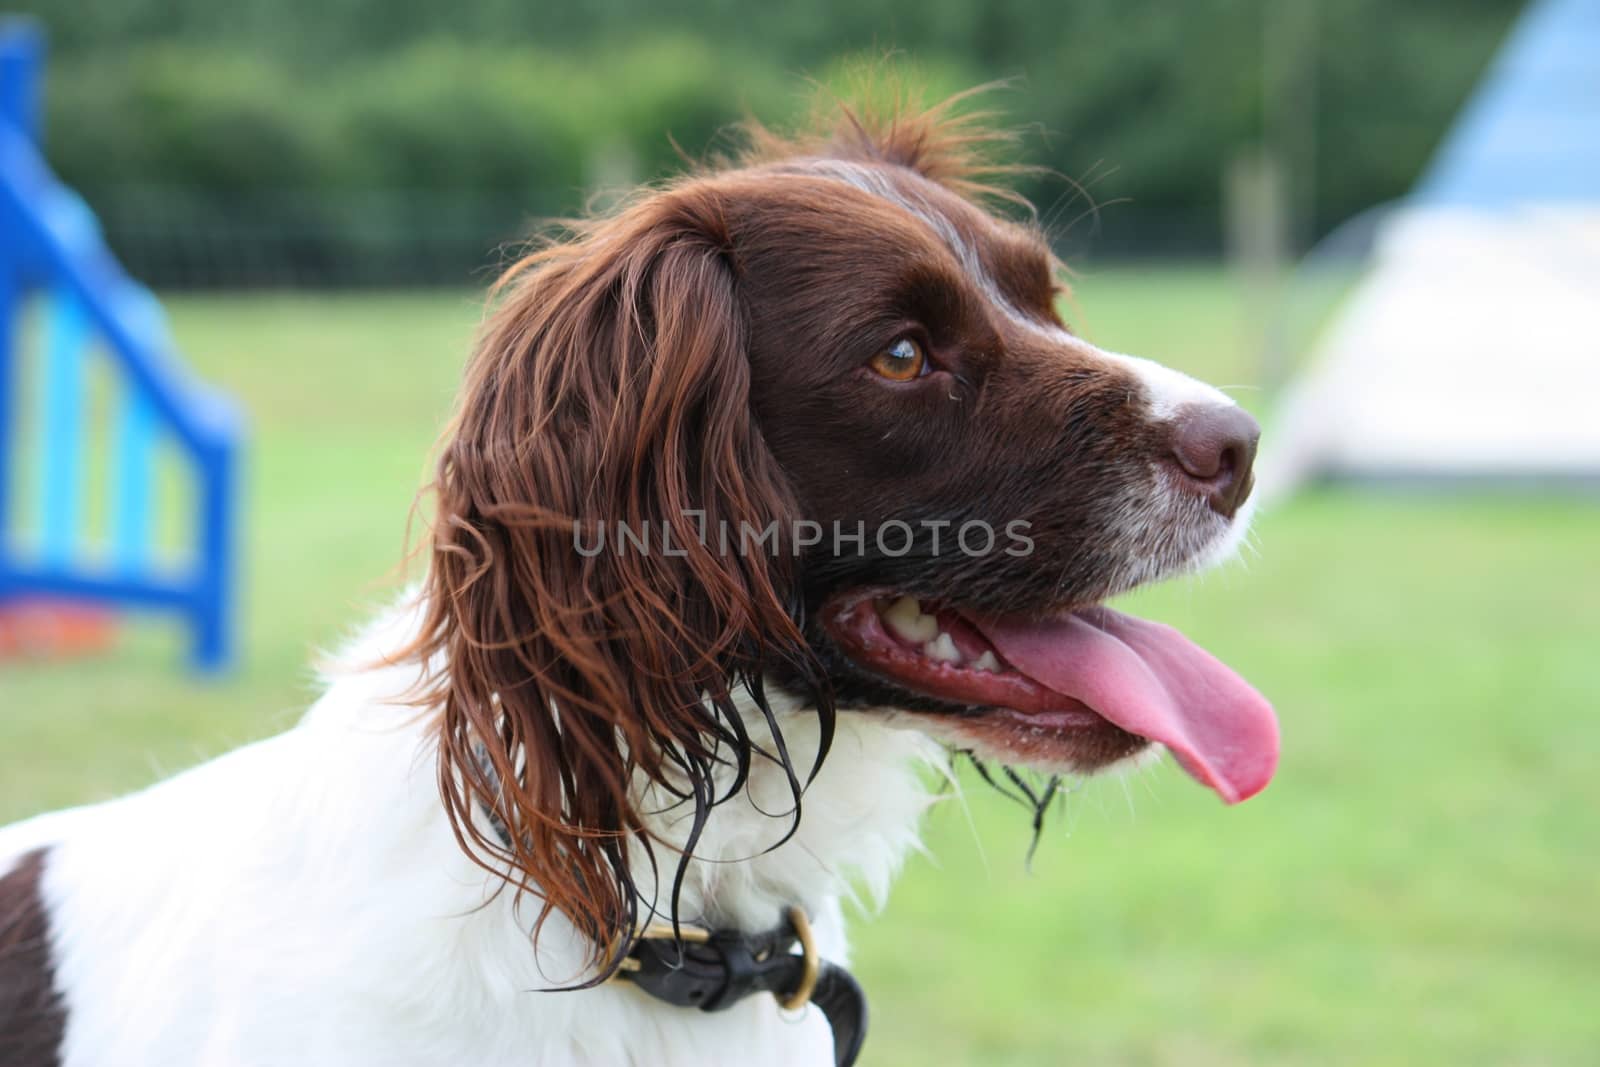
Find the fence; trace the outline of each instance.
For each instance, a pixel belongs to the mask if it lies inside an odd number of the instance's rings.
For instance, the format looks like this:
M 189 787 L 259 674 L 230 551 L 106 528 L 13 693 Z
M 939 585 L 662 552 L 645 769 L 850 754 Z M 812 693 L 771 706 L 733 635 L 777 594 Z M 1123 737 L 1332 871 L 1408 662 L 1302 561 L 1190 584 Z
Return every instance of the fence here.
M 36 127 L 43 40 L 28 24 L 0 22 L 0 607 L 37 597 L 172 612 L 187 621 L 193 634 L 193 661 L 200 670 L 216 670 L 228 664 L 233 651 L 237 473 L 241 420 L 230 401 L 194 380 L 179 362 L 159 305 L 147 291 L 127 277 L 105 246 L 93 215 L 81 199 L 56 181 L 39 153 Z M 191 507 L 177 558 L 164 558 L 157 545 L 158 449 L 170 439 L 192 481 Z M 106 447 L 105 500 L 91 498 L 85 460 L 96 438 Z M 91 367 L 109 380 L 111 397 L 102 420 L 88 405 Z M 105 512 L 106 543 L 96 546 L 89 518 L 96 507 Z M 34 474 L 31 530 L 22 491 L 25 472 Z M 33 404 L 25 405 L 22 384 L 32 382 Z

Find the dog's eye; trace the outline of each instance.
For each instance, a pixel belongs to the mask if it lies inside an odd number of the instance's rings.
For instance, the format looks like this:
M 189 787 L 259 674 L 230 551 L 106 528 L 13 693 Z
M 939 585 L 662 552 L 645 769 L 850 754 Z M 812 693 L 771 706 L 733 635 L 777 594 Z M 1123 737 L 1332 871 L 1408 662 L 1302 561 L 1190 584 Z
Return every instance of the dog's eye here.
M 909 381 L 920 377 L 928 371 L 927 361 L 922 348 L 917 342 L 909 338 L 901 338 L 876 354 L 867 365 L 879 376 L 892 381 Z

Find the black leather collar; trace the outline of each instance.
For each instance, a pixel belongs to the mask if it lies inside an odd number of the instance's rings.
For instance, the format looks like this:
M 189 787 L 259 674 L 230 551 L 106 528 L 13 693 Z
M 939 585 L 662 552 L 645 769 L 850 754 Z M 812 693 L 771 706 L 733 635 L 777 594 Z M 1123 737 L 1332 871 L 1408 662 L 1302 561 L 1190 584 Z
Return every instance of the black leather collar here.
M 793 950 L 803 941 L 793 913 L 773 929 L 755 935 L 729 930 L 707 932 L 685 928 L 675 937 L 669 928 L 652 937 L 653 929 L 634 941 L 617 976 L 656 998 L 672 1004 L 711 1012 L 724 1010 L 753 993 L 773 993 L 785 1006 L 797 1008 L 813 1002 L 823 1013 L 833 1031 L 835 1067 L 848 1067 L 855 1062 L 866 1036 L 867 1005 L 863 989 L 846 969 L 816 958 L 812 950 L 797 955 Z M 803 912 L 796 917 L 804 924 Z
M 778 926 L 761 934 L 654 926 L 635 938 L 616 976 L 651 996 L 672 1004 L 712 1012 L 726 1009 L 753 993 L 773 993 L 784 1007 L 799 1009 L 809 1002 L 819 1007 L 833 1032 L 835 1067 L 852 1067 L 866 1038 L 868 1010 L 864 991 L 847 969 L 817 958 L 803 910 L 793 908 Z M 483 812 L 496 836 L 509 848 L 512 841 L 504 823 L 491 807 Z M 485 751 L 478 745 L 475 753 L 490 782 L 497 777 Z

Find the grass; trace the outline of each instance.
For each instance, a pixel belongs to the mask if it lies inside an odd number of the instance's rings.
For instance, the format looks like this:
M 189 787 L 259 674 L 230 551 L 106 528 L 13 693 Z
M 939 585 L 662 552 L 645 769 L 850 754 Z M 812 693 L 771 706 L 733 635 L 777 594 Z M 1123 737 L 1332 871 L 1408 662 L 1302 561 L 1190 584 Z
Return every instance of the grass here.
M 1026 813 L 976 783 L 931 815 L 928 857 L 913 860 L 882 917 L 857 923 L 857 972 L 874 1000 L 866 1064 L 1590 1064 L 1600 1046 L 1600 1020 L 1591 1003 L 1600 950 L 1600 576 L 1600 511 L 1589 501 L 1543 497 L 1407 496 L 1319 490 L 1262 517 L 1250 559 L 1211 576 L 1131 597 L 1132 608 L 1176 623 L 1252 679 L 1279 707 L 1286 741 L 1280 777 L 1262 797 L 1229 811 L 1166 765 L 1130 778 L 1083 783 L 1064 800 L 1028 872 Z M 182 298 L 171 301 L 177 334 L 202 374 L 246 398 L 253 420 L 244 667 L 227 680 L 202 684 L 180 673 L 181 635 L 160 625 L 130 626 L 113 654 L 85 662 L 0 666 L 0 820 L 114 794 L 293 722 L 314 692 L 308 662 L 388 594 L 412 495 L 445 412 L 478 311 L 468 294 Z M 1073 318 L 1098 342 L 1166 360 L 1225 383 L 1252 382 L 1248 325 L 1228 279 L 1207 269 L 1096 273 L 1080 279 Z

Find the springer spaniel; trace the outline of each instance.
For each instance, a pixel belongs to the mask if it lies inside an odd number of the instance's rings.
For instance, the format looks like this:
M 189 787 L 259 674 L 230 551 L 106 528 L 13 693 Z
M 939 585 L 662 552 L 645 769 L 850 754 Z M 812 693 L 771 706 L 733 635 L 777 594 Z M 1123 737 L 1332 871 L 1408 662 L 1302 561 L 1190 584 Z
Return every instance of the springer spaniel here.
M 438 462 L 430 560 L 422 585 L 360 637 L 300 725 L 123 799 L 34 818 L 0 831 L 0 1060 L 9 1065 L 816 1064 L 851 1061 L 864 1033 L 863 1001 L 847 973 L 841 901 L 855 886 L 881 898 L 931 798 L 922 768 L 967 751 L 984 760 L 1081 775 L 1132 760 L 1155 743 L 1230 804 L 1262 790 L 1274 771 L 1279 737 L 1270 707 L 1246 682 L 1174 631 L 1100 606 L 1109 596 L 1228 557 L 1245 534 L 1257 426 L 1220 392 L 1151 362 L 1094 348 L 1057 317 L 1057 265 L 1037 225 L 1006 218 L 981 161 L 994 137 L 944 107 L 876 120 L 847 112 L 791 140 L 754 127 L 744 156 L 642 194 L 526 257 L 500 281 Z

